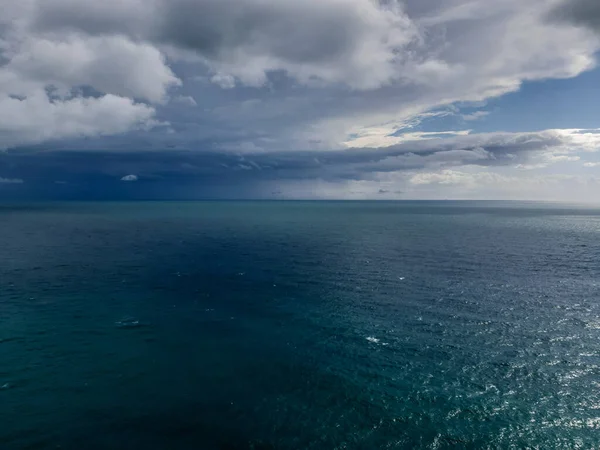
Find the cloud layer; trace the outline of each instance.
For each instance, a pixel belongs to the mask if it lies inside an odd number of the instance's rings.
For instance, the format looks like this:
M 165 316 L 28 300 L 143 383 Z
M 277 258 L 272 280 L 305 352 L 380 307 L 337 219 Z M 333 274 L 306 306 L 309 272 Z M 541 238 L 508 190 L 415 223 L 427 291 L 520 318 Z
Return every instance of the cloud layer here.
M 413 128 L 428 117 L 457 116 L 467 127 L 490 116 L 483 108 L 461 112 L 462 105 L 483 105 L 488 99 L 519 90 L 523 82 L 574 77 L 596 66 L 595 54 L 600 50 L 600 11 L 596 0 L 304 0 L 20 0 L 0 0 L 0 149 L 38 150 L 159 151 L 161 156 L 132 157 L 139 167 L 128 167 L 126 157 L 119 167 L 101 166 L 95 174 L 120 180 L 126 173 L 137 173 L 145 179 L 172 177 L 205 179 L 223 177 L 233 183 L 273 184 L 275 180 L 331 183 L 384 181 L 397 172 L 414 186 L 448 185 L 465 179 L 459 167 L 534 169 L 578 162 L 581 153 L 598 149 L 597 133 L 578 130 L 551 130 L 527 133 L 472 133 L 468 129 L 416 132 Z M 379 194 L 388 195 L 405 187 L 377 188 Z
M 238 197 L 242 196 L 266 198 L 338 197 L 345 198 L 402 198 L 417 195 L 431 197 L 492 196 L 502 189 L 510 194 L 510 198 L 530 198 L 538 190 L 535 196 L 540 197 L 544 187 L 570 182 L 570 190 L 556 188 L 555 195 L 576 197 L 581 194 L 574 175 L 539 172 L 540 167 L 549 170 L 560 164 L 575 167 L 594 167 L 596 163 L 582 162 L 600 146 L 600 130 L 549 130 L 535 133 L 491 133 L 412 141 L 380 149 L 360 148 L 295 152 L 291 151 L 246 153 L 188 151 L 150 152 L 46 152 L 9 152 L 0 162 L 0 174 L 48 185 L 56 181 L 67 182 L 73 193 L 83 186 L 101 186 L 114 195 L 115 182 L 144 180 L 143 187 L 161 189 L 160 195 L 188 198 L 201 197 Z M 519 193 L 516 187 L 526 185 L 532 188 Z M 587 174 L 581 181 L 590 180 Z M 68 190 L 62 185 L 61 192 Z

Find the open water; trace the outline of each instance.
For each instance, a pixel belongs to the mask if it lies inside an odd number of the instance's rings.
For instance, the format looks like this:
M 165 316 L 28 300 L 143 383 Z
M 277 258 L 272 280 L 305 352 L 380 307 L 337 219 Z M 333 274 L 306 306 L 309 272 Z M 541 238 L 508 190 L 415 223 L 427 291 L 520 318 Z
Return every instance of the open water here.
M 600 209 L 552 204 L 456 202 L 151 202 L 143 203 L 56 203 L 0 206 L 0 448 L 4 450 L 39 449 L 211 449 L 596 448 L 600 446 Z

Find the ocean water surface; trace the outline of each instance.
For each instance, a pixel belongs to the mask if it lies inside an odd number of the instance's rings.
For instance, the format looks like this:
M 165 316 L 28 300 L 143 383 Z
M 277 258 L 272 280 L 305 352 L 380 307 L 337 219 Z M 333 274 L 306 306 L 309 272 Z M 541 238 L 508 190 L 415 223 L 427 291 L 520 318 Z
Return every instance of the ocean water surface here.
M 0 448 L 4 450 L 39 449 L 292 449 L 597 448 L 600 444 L 600 209 L 550 204 L 450 202 L 151 202 L 143 203 L 56 203 L 0 206 Z

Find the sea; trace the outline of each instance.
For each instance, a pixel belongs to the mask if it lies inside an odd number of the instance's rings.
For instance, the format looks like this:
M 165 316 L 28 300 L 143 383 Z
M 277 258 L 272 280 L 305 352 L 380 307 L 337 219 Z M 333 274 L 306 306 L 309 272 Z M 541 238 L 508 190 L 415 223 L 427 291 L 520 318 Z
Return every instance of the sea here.
M 209 201 L 203 202 L 120 202 L 0 204 L 0 450 L 55 449 L 72 450 L 399 449 L 588 449 L 600 447 L 600 207 L 546 203 L 486 202 L 400 202 Z

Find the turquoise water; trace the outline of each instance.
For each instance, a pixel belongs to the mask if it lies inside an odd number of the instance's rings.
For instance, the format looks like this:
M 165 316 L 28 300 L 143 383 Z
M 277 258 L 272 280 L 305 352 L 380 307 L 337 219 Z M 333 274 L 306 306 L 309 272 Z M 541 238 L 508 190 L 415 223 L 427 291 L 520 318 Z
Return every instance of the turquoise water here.
M 462 448 L 590 448 L 600 445 L 600 209 L 545 204 L 445 202 L 209 202 L 201 203 L 91 203 L 0 205 L 0 449 L 329 449 Z

